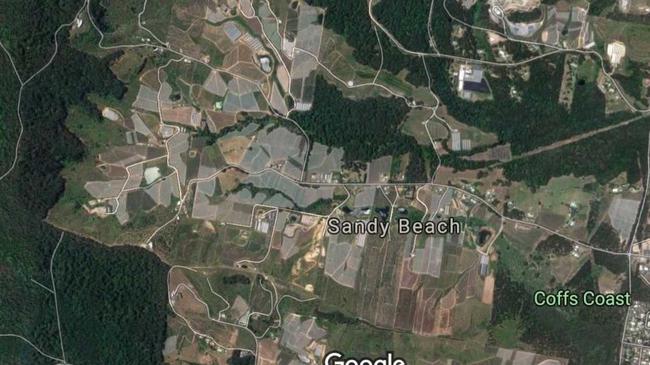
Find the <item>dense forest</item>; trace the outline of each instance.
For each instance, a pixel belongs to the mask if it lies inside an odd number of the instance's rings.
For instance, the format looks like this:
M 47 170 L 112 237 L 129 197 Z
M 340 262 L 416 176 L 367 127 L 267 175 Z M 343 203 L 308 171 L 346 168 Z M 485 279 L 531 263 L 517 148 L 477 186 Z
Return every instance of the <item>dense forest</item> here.
M 0 175 L 9 169 L 13 160 L 15 143 L 19 133 L 19 126 L 18 117 L 16 110 L 18 91 L 20 86 L 18 78 L 13 74 L 12 67 L 8 58 L 4 53 L 0 53 L 0 76 L 3 82 L 3 86 L 0 90 L 0 119 L 3 123 L 0 123 Z
M 416 144 L 415 138 L 400 134 L 400 125 L 410 110 L 404 101 L 396 98 L 375 97 L 358 100 L 347 99 L 335 86 L 330 84 L 323 78 L 319 76 L 316 82 L 313 108 L 309 111 L 298 113 L 294 117 L 312 140 L 327 145 L 344 148 L 345 152 L 344 158 L 348 161 L 354 161 L 361 160 L 366 161 L 387 155 L 395 155 L 407 152 L 409 144 Z
M 612 10 L 615 6 L 617 2 L 616 0 L 595 0 L 590 2 L 589 11 L 589 15 L 593 15 L 596 16 L 601 15 L 605 15 L 604 13 L 609 10 Z
M 128 24 L 137 20 L 138 15 L 143 8 L 143 0 L 123 0 L 117 1 L 95 0 L 90 0 L 89 4 L 91 13 L 96 24 L 102 32 L 109 33 L 117 31 L 120 26 Z M 158 3 L 156 8 L 163 6 Z
M 407 50 L 419 52 L 434 52 L 434 47 L 441 53 L 450 55 L 455 54 L 477 58 L 478 41 L 475 35 L 484 36 L 484 34 L 479 32 L 466 31 L 461 38 L 456 38 L 458 48 L 456 50 L 452 45 L 453 24 L 460 25 L 455 18 L 466 24 L 473 24 L 477 22 L 487 23 L 488 12 L 486 7 L 479 1 L 469 9 L 465 9 L 461 2 L 448 0 L 440 1 L 417 0 L 409 1 L 409 6 L 405 6 L 401 0 L 386 0 L 378 3 L 374 6 L 373 11 L 376 17 Z M 429 13 L 433 14 L 429 23 Z
M 447 107 L 448 113 L 457 119 L 486 131 L 496 133 L 502 142 L 510 142 L 514 155 L 591 130 L 613 124 L 632 117 L 632 113 L 624 112 L 606 115 L 604 97 L 593 82 L 577 81 L 575 88 L 572 108 L 567 110 L 557 102 L 560 88 L 564 64 L 564 55 L 554 55 L 529 64 L 531 75 L 544 75 L 544 77 L 532 77 L 527 81 L 500 68 L 492 68 L 487 77 L 495 100 L 475 102 L 468 102 L 456 96 L 450 74 L 451 61 L 428 58 L 427 63 L 433 82 L 432 89 Z M 525 159 L 514 161 L 506 165 L 506 175 L 510 180 L 524 181 L 534 187 L 546 184 L 551 177 L 573 173 L 579 176 L 595 175 L 600 182 L 608 181 L 622 172 L 627 172 L 629 181 L 637 181 L 639 177 L 638 158 L 645 155 L 648 128 L 642 120 L 632 125 L 601 134 L 580 142 Z M 453 22 L 445 21 L 432 22 L 432 35 L 439 50 L 446 53 L 454 53 L 449 36 Z M 641 74 L 638 68 L 628 77 L 617 77 L 623 88 L 636 98 L 641 96 Z M 471 163 L 451 155 L 445 157 L 441 163 L 460 169 L 485 167 L 485 163 Z M 464 21 L 471 23 L 470 12 L 459 10 L 451 1 L 449 10 Z M 507 49 L 519 59 L 532 56 L 528 50 L 520 46 Z M 510 86 L 519 91 L 521 102 L 510 98 Z M 436 7 L 436 12 L 445 10 Z M 630 144 L 636 148 L 629 148 Z
M 577 84 L 572 108 L 569 112 L 557 102 L 560 88 L 564 60 L 562 56 L 555 55 L 530 63 L 530 75 L 545 75 L 545 77 L 531 77 L 527 82 L 518 77 L 511 80 L 504 69 L 492 70 L 498 77 L 488 77 L 494 100 L 473 102 L 466 101 L 456 96 L 449 74 L 449 62 L 441 60 L 430 60 L 429 65 L 434 82 L 433 89 L 447 107 L 449 113 L 458 119 L 486 131 L 497 133 L 499 140 L 512 143 L 513 154 L 517 154 L 590 130 L 608 125 L 630 116 L 627 112 L 606 117 L 604 96 L 598 91 L 596 85 L 591 83 Z M 521 92 L 522 101 L 513 100 L 510 96 L 511 85 Z
M 496 133 L 502 142 L 510 142 L 515 155 L 569 137 L 618 122 L 630 117 L 630 113 L 605 114 L 605 100 L 595 83 L 577 81 L 571 110 L 567 110 L 557 102 L 564 65 L 564 55 L 555 55 L 530 63 L 530 75 L 542 75 L 546 77 L 532 77 L 527 81 L 500 68 L 491 69 L 487 77 L 493 93 L 493 100 L 474 102 L 465 101 L 457 96 L 450 74 L 451 61 L 427 57 L 427 65 L 433 80 L 432 88 L 454 118 L 483 130 Z M 614 147 L 618 142 L 609 143 L 605 138 L 594 141 L 590 139 L 579 146 L 543 154 L 539 157 L 516 161 L 507 165 L 508 176 L 515 180 L 524 180 L 532 186 L 543 185 L 551 176 L 559 176 L 576 169 L 579 175 L 597 174 L 602 181 L 627 170 L 632 181 L 639 176 L 635 164 L 636 152 L 619 147 L 613 156 L 599 155 L 595 164 L 590 160 L 603 146 Z M 325 26 L 345 36 L 349 44 L 356 48 L 355 57 L 359 62 L 378 68 L 380 58 L 378 52 L 376 36 L 367 13 L 367 5 L 363 2 L 341 2 L 330 0 L 310 0 L 311 4 L 327 8 Z M 430 2 L 417 2 L 412 6 L 404 7 L 396 0 L 378 2 L 373 11 L 378 18 L 408 48 L 423 50 L 428 47 L 427 22 Z M 425 85 L 427 81 L 421 58 L 404 55 L 379 31 L 384 53 L 384 67 L 393 72 L 403 69 L 409 70 L 408 81 L 416 85 Z M 444 53 L 455 54 L 450 37 L 453 21 L 447 14 L 441 2 L 435 2 L 433 12 L 444 15 L 436 18 L 431 25 L 432 36 L 438 49 Z M 457 2 L 446 2 L 447 9 L 455 16 L 468 23 L 483 15 L 481 8 L 466 11 L 460 8 Z M 450 155 L 442 163 L 461 169 L 485 167 L 485 163 L 472 163 Z M 534 56 L 530 51 L 518 44 L 511 44 L 507 49 L 518 59 Z M 475 50 L 478 42 L 469 31 L 460 41 L 468 51 Z M 641 88 L 635 74 L 624 87 L 638 97 Z M 522 99 L 518 102 L 510 97 L 511 86 L 518 90 Z M 414 17 L 398 16 L 415 11 Z M 565 153 L 572 148 L 577 148 L 577 154 Z M 556 164 L 558 158 L 567 163 Z M 405 18 L 410 20 L 408 24 L 402 24 Z M 610 164 L 615 168 L 602 168 Z M 618 80 L 625 83 L 628 79 Z
M 536 187 L 545 185 L 551 177 L 573 174 L 575 176 L 585 176 L 594 175 L 601 184 L 609 181 L 623 172 L 627 173 L 628 182 L 636 182 L 641 178 L 640 163 L 647 154 L 647 143 L 649 128 L 646 120 L 641 120 L 629 125 L 596 135 L 584 140 L 533 156 L 510 162 L 505 165 L 505 173 L 507 178 L 511 180 L 524 181 L 530 186 Z
M 463 100 L 454 95 L 444 60 L 429 62 L 435 84 L 434 90 L 455 117 L 479 128 L 497 133 L 500 140 L 512 143 L 513 154 L 517 154 L 597 128 L 616 123 L 633 116 L 630 112 L 605 116 L 603 96 L 593 83 L 576 83 L 572 110 L 568 111 L 556 102 L 561 76 L 563 57 L 550 56 L 545 60 L 530 63 L 531 74 L 545 74 L 547 78 L 532 78 L 526 82 L 518 78 L 510 82 L 502 72 L 500 79 L 489 79 L 495 100 L 471 103 Z M 629 181 L 636 182 L 640 176 L 638 161 L 640 156 L 646 156 L 648 127 L 644 121 L 638 121 L 629 125 L 596 135 L 587 139 L 537 155 L 505 164 L 506 175 L 510 180 L 524 181 L 530 186 L 537 187 L 546 184 L 551 177 L 573 174 L 577 176 L 595 175 L 600 183 L 608 181 L 623 172 L 627 172 Z M 484 167 L 480 164 L 470 164 L 451 156 L 442 162 L 459 169 Z M 523 101 L 497 102 L 509 98 L 509 83 L 523 91 Z
M 45 351 L 58 354 L 56 322 L 52 310 L 54 302 L 52 297 L 33 283 L 32 279 L 42 283 L 49 283 L 48 261 L 58 237 L 56 231 L 42 222 L 50 203 L 54 201 L 63 183 L 57 180 L 58 169 L 45 170 L 58 163 L 51 160 L 43 166 L 46 174 L 30 174 L 29 170 L 40 169 L 39 160 L 32 165 L 30 155 L 38 156 L 40 160 L 51 159 L 52 145 L 40 140 L 45 135 L 54 139 L 53 143 L 57 143 L 55 134 L 58 129 L 49 117 L 47 107 L 41 108 L 40 100 L 34 97 L 34 89 L 30 88 L 23 99 L 23 113 L 27 124 L 22 146 L 28 147 L 19 149 L 22 157 L 13 174 L 0 181 L 0 192 L 4 198 L 0 208 L 0 292 L 0 333 L 14 333 L 28 336 Z M 0 7 L 0 39 L 14 57 L 19 71 L 23 76 L 43 66 L 53 49 L 51 33 L 65 17 L 74 16 L 73 12 L 56 11 L 48 12 L 57 2 L 23 1 L 3 1 Z M 2 130 L 0 137 L 0 165 L 3 174 L 10 167 L 18 134 L 18 123 L 16 109 L 19 86 L 6 54 L 1 53 L 0 76 L 3 86 L 0 90 L 0 114 Z M 2 338 L 0 342 L 0 363 L 13 363 L 38 364 L 51 362 L 14 339 Z M 30 14 L 30 16 L 15 16 L 18 14 Z M 29 47 L 18 47 L 21 43 Z M 42 8 L 45 12 L 35 11 Z
M 540 8 L 536 8 L 531 11 L 527 12 L 513 12 L 507 16 L 509 21 L 514 22 L 525 22 L 527 23 L 541 20 L 542 12 Z
M 572 242 L 558 235 L 553 234 L 547 238 L 537 244 L 536 251 L 545 254 L 552 254 L 558 256 L 564 256 L 570 254 L 573 248 Z
M 512 74 L 503 68 L 493 68 L 486 70 L 486 76 L 493 94 L 493 100 L 474 102 L 465 101 L 456 95 L 454 85 L 450 75 L 451 61 L 434 58 L 427 58 L 427 64 L 433 80 L 432 90 L 440 97 L 442 103 L 447 106 L 448 113 L 459 120 L 488 132 L 496 132 L 502 142 L 511 142 L 514 154 L 530 150 L 580 133 L 620 121 L 632 116 L 628 113 L 620 113 L 609 116 L 605 114 L 605 98 L 594 83 L 577 81 L 571 110 L 567 110 L 557 102 L 562 78 L 564 63 L 564 55 L 554 55 L 529 63 L 529 74 L 533 76 L 527 81 L 520 77 Z M 447 16 L 441 2 L 435 2 L 434 12 L 446 15 L 431 23 L 432 36 L 440 52 L 451 54 L 455 52 L 451 42 L 451 37 L 453 21 Z M 457 2 L 447 2 L 447 8 L 455 16 L 468 23 L 473 23 L 474 17 L 483 17 L 482 8 L 466 11 L 460 8 Z M 523 59 L 535 55 L 520 44 L 508 44 L 508 52 L 512 53 L 516 59 Z M 469 32 L 463 41 L 470 50 L 479 43 Z M 520 92 L 521 101 L 515 100 L 510 96 L 511 86 Z
M 325 20 L 325 27 L 331 29 L 337 33 L 343 35 L 349 45 L 355 48 L 354 52 L 354 56 L 357 61 L 364 64 L 378 67 L 380 63 L 380 52 L 376 34 L 373 29 L 368 13 L 368 6 L 366 1 L 348 1 L 326 0 L 307 0 L 310 5 L 321 7 L 326 9 Z
M 407 7 L 402 0 L 382 0 L 373 8 L 373 12 L 378 21 L 388 29 L 403 46 L 405 48 L 411 51 L 428 52 L 433 51 L 429 44 L 428 29 L 428 24 L 429 12 L 432 2 L 428 0 L 410 0 Z M 443 11 L 435 15 L 442 15 Z M 436 1 L 438 4 L 442 1 Z
M 24 79 L 35 72 L 47 62 L 54 50 L 54 33 L 61 24 L 70 23 L 85 2 L 81 0 L 0 0 L 0 40 L 12 55 L 16 63 L 17 68 Z
M 424 147 L 417 144 L 415 138 L 401 133 L 400 127 L 410 109 L 403 100 L 395 98 L 374 97 L 357 100 L 346 98 L 335 86 L 328 83 L 322 76 L 317 77 L 313 108 L 309 111 L 297 113 L 294 118 L 301 126 L 311 140 L 330 146 L 341 147 L 345 150 L 344 158 L 346 162 L 361 161 L 368 161 L 387 155 L 398 156 L 409 153 L 409 162 L 405 172 L 405 180 L 409 182 L 426 182 L 439 162 L 429 145 Z
M 58 198 L 64 187 L 64 181 L 57 175 L 64 164 L 73 163 L 85 154 L 84 146 L 63 127 L 69 106 L 78 105 L 93 113 L 98 111 L 86 101 L 86 94 L 94 93 L 118 99 L 124 94 L 124 87 L 107 68 L 112 59 L 98 59 L 71 48 L 67 43 L 67 29 L 59 33 L 59 51 L 52 64 L 25 87 L 22 97 L 21 112 L 25 125 L 25 132 L 20 147 L 18 164 L 12 174 L 0 182 L 0 189 L 3 199 L 0 210 L 0 332 L 23 334 L 46 352 L 59 356 L 60 352 L 53 297 L 31 280 L 50 286 L 50 259 L 61 233 L 44 222 L 48 210 Z M 139 250 L 116 250 L 103 247 L 70 235 L 61 244 L 54 266 L 67 360 L 75 364 L 156 364 L 162 361 L 159 347 L 164 339 L 166 304 L 164 265 L 149 253 Z M 28 72 L 41 67 L 52 50 L 52 35 L 57 25 L 71 20 L 80 4 L 70 1 L 21 1 L 3 1 L 0 38 L 15 56 L 21 71 Z M 2 124 L 16 131 L 14 111 L 18 93 L 15 75 L 2 57 L 0 100 L 2 104 Z M 4 337 L 0 342 L 0 363 L 37 364 L 52 362 L 20 343 Z M 4 169 L 15 144 L 16 132 L 0 135 L 0 143 Z M 131 331 L 135 336 L 124 336 Z
M 644 70 L 645 65 L 641 63 L 628 60 L 625 63 L 626 68 L 630 74 L 626 76 L 619 74 L 615 74 L 614 78 L 622 89 L 628 94 L 641 103 L 644 108 L 648 107 L 647 99 L 645 99 L 645 95 L 643 83 L 644 78 L 648 77 L 648 72 Z
M 626 246 L 621 244 L 621 240 L 619 235 L 609 223 L 603 221 L 597 229 L 589 243 L 593 246 L 615 252 L 624 252 Z M 628 273 L 628 259 L 626 256 L 609 254 L 599 251 L 594 250 L 593 253 L 595 263 L 604 267 L 616 274 Z
M 497 264 L 496 275 L 495 303 L 492 320 L 492 327 L 516 317 L 521 320 L 522 332 L 521 341 L 534 347 L 538 352 L 572 359 L 573 364 L 608 364 L 617 362 L 619 342 L 625 315 L 624 309 L 612 307 L 537 307 L 533 301 L 533 292 L 544 288 L 533 288 L 529 283 L 515 281 L 512 272 L 518 265 L 508 265 L 499 260 Z M 574 291 L 597 290 L 598 284 L 591 263 L 587 262 L 564 288 Z M 514 250 L 509 243 L 497 245 L 497 251 Z M 526 262 L 519 262 L 525 268 Z
M 451 61 L 427 57 L 427 65 L 433 80 L 432 89 L 447 107 L 449 114 L 466 123 L 486 131 L 497 133 L 501 142 L 511 142 L 514 155 L 578 134 L 624 120 L 633 116 L 629 113 L 605 114 L 605 100 L 595 83 L 577 81 L 571 110 L 567 110 L 557 102 L 565 56 L 555 55 L 530 63 L 530 75 L 545 75 L 545 77 L 532 77 L 527 81 L 511 75 L 504 69 L 491 69 L 488 77 L 494 100 L 469 102 L 457 97 L 450 74 Z M 544 185 L 551 177 L 564 175 L 573 172 L 578 175 L 596 175 L 601 182 L 608 180 L 626 170 L 630 181 L 635 181 L 639 176 L 637 161 L 639 154 L 633 149 L 624 148 L 622 141 L 627 140 L 639 147 L 640 152 L 645 149 L 639 136 L 648 135 L 642 128 L 633 127 L 624 133 L 605 133 L 581 142 L 526 159 L 514 161 L 506 165 L 506 174 L 511 180 L 525 181 L 533 187 Z M 380 66 L 375 34 L 367 14 L 367 5 L 362 2 L 340 2 L 325 0 L 313 0 L 312 4 L 327 7 L 326 26 L 345 36 L 348 42 L 357 49 L 355 56 L 358 61 L 376 67 Z M 382 23 L 387 25 L 395 23 L 397 38 L 410 40 L 419 39 L 427 45 L 426 25 L 429 3 L 397 10 L 395 1 L 381 1 L 373 10 Z M 406 79 L 417 85 L 427 84 L 420 58 L 403 55 L 380 31 L 386 67 L 412 71 Z M 440 2 L 435 2 L 433 11 L 446 16 L 436 18 L 431 28 L 437 48 L 444 53 L 454 53 L 450 38 L 453 23 Z M 441 163 L 461 170 L 485 167 L 487 163 L 476 163 L 449 154 Z M 413 21 L 408 28 L 415 28 L 415 32 L 405 31 L 396 15 L 420 8 L 419 22 Z M 455 2 L 448 2 L 447 7 L 454 15 L 469 23 L 473 21 L 472 14 L 479 17 L 481 9 L 462 11 Z M 619 78 L 624 87 L 637 97 L 640 93 L 639 75 L 635 74 L 627 78 Z M 518 45 L 508 48 L 518 59 L 533 56 L 528 50 Z M 510 85 L 519 91 L 522 101 L 516 101 L 510 97 Z M 471 50 L 477 44 L 470 33 L 465 41 Z M 598 153 L 604 150 L 613 152 L 606 154 Z
M 152 254 L 133 247 L 108 248 L 70 235 L 57 251 L 54 274 L 56 279 L 62 328 L 67 357 L 72 364 L 96 364 L 99 358 L 102 364 L 160 364 L 162 360 L 162 349 L 165 337 L 166 325 L 167 288 L 165 279 L 168 267 Z
M 403 70 L 408 70 L 407 81 L 416 86 L 427 86 L 427 80 L 422 61 L 419 57 L 411 56 L 402 53 L 388 38 L 382 31 L 375 33 L 368 14 L 367 2 L 362 1 L 316 0 L 307 0 L 309 4 L 325 8 L 326 12 L 324 26 L 345 37 L 347 43 L 354 48 L 353 55 L 356 61 L 377 70 L 381 68 L 395 74 Z M 384 61 L 382 66 L 382 51 Z

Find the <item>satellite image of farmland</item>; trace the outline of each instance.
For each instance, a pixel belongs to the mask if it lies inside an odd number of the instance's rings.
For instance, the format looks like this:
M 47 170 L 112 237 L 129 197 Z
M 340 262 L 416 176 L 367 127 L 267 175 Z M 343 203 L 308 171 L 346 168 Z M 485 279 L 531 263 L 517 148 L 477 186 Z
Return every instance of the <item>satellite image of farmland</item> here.
M 650 357 L 650 0 L 0 0 L 0 365 L 649 365 Z

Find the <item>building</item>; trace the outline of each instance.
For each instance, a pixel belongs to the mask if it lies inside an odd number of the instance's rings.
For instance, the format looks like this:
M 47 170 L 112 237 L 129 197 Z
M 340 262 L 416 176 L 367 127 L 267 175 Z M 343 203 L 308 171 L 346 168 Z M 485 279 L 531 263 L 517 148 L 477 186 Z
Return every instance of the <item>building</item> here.
M 462 139 L 462 141 L 461 146 L 462 150 L 467 151 L 471 150 L 471 140 L 469 139 Z
M 489 270 L 489 258 L 487 255 L 483 254 L 482 253 L 480 260 L 480 267 L 479 272 L 481 277 L 485 277 L 487 274 Z
M 461 138 L 460 133 L 461 132 L 456 129 L 455 129 L 451 131 L 451 150 L 454 151 L 460 151 L 462 147 L 461 144 Z
M 489 93 L 490 91 L 487 82 L 484 78 L 483 69 L 478 65 L 465 64 L 460 66 L 458 77 L 458 85 L 457 90 L 460 97 L 470 100 L 474 93 Z
M 617 67 L 625 56 L 626 50 L 625 44 L 619 41 L 615 41 L 608 44 L 607 47 L 607 55 L 613 67 Z

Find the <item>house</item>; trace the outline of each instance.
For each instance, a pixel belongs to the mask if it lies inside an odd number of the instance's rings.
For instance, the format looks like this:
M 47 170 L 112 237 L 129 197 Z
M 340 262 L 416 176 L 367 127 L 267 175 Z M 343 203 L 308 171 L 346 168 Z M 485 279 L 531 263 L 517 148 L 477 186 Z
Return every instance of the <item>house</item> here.
M 460 66 L 458 77 L 458 85 L 457 90 L 460 97 L 470 100 L 474 93 L 489 93 L 490 91 L 488 84 L 484 77 L 483 69 L 478 65 L 464 64 Z
M 607 45 L 607 55 L 613 67 L 617 67 L 625 56 L 626 50 L 625 44 L 619 41 L 615 41 Z

